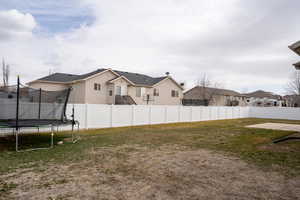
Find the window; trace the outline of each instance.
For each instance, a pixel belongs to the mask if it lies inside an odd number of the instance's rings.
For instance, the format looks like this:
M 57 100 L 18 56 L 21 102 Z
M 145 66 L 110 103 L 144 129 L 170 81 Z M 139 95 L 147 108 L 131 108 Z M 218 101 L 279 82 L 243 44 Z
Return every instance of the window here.
M 94 90 L 96 90 L 100 91 L 101 89 L 101 84 L 95 83 L 94 84 Z
M 174 97 L 175 97 L 175 90 L 172 90 L 171 92 L 171 96 Z
M 154 88 L 153 95 L 154 96 L 159 96 L 159 89 Z
M 176 90 L 172 90 L 171 92 L 171 96 L 174 97 L 179 97 L 179 92 Z
M 112 96 L 112 90 L 109 90 L 109 96 Z
M 138 87 L 136 89 L 136 97 L 141 97 L 141 89 L 142 88 Z
M 121 95 L 121 86 L 116 86 L 116 95 Z

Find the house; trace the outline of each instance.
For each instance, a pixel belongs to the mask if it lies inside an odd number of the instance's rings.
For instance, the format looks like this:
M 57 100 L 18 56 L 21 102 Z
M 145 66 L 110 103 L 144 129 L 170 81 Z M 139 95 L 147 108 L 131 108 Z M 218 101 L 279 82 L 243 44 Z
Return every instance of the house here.
M 289 46 L 290 49 L 300 56 L 300 41 L 298 41 L 293 44 Z M 299 70 L 300 68 L 300 62 L 296 62 L 298 63 L 293 64 L 296 69 Z
M 244 94 L 247 98 L 247 104 L 250 106 L 258 106 L 265 107 L 278 106 L 280 107 L 284 105 L 285 104 L 283 99 L 282 96 L 275 94 L 274 93 L 261 90 L 258 90 L 253 92 Z
M 189 90 L 184 93 L 183 101 L 183 105 L 196 106 L 196 105 L 213 106 L 245 106 L 246 104 L 246 100 L 245 96 L 235 91 L 231 90 L 215 88 L 196 86 L 195 87 Z
M 180 105 L 183 95 L 183 87 L 178 83 L 166 72 L 166 76 L 158 77 L 152 77 L 142 74 L 134 73 L 102 68 L 85 74 L 79 75 L 60 73 L 55 73 L 45 77 L 29 82 L 28 85 L 34 88 L 39 88 L 52 91 L 65 89 L 72 86 L 72 91 L 69 99 L 70 103 L 105 104 L 138 104 L 169 105 Z
M 300 96 L 295 94 L 291 95 L 287 95 L 283 96 L 283 99 L 286 107 L 300 107 Z

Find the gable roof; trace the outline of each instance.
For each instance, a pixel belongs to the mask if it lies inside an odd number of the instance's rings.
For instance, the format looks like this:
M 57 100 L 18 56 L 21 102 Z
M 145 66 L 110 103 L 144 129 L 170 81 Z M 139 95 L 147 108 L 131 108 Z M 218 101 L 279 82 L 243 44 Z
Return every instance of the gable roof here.
M 134 84 L 137 85 L 152 86 L 167 78 L 169 76 L 157 77 L 151 77 L 147 75 L 137 73 L 127 72 L 117 70 L 113 70 L 102 68 L 85 74 L 79 75 L 78 75 L 62 73 L 55 73 L 41 78 L 36 80 L 37 81 L 57 82 L 64 83 L 69 83 L 75 81 L 83 80 L 91 77 L 99 73 L 109 70 L 111 71 L 120 77 L 122 76 L 124 77 Z
M 298 62 L 293 64 L 296 69 L 300 69 L 300 61 Z
M 203 98 L 203 95 L 215 95 L 232 96 L 244 96 L 244 95 L 232 90 L 224 89 L 215 88 L 205 87 L 206 88 L 199 86 L 195 86 L 195 87 L 189 90 L 184 93 L 184 98 L 189 99 L 198 99 L 202 96 Z
M 300 55 L 300 41 L 298 41 L 289 46 L 290 49 L 299 55 Z
M 118 76 L 118 77 L 112 79 L 107 82 L 112 83 L 120 79 L 124 79 L 125 80 L 129 83 L 133 85 L 135 84 L 126 78 L 127 77 L 122 76 Z
M 159 82 L 167 77 L 167 76 L 162 77 L 158 77 L 154 78 L 143 74 L 127 72 L 115 70 L 112 70 L 121 76 L 123 76 L 125 77 L 132 82 L 137 85 L 144 85 L 151 86 Z

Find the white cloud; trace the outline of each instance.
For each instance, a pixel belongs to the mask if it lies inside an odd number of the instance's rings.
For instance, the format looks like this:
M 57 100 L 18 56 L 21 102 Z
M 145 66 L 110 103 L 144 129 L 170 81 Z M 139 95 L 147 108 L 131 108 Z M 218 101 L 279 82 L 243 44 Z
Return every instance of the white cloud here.
M 29 13 L 23 13 L 17 10 L 13 9 L 14 10 L 0 11 L 0 40 L 9 38 L 14 37 L 28 37 L 32 36 L 32 32 L 37 25 L 37 24 L 33 16 Z
M 190 88 L 202 73 L 206 73 L 218 81 L 223 83 L 227 88 L 241 90 L 247 87 L 249 90 L 264 89 L 281 92 L 284 85 L 293 69 L 291 63 L 297 60 L 297 56 L 288 50 L 287 45 L 298 39 L 297 34 L 300 30 L 297 25 L 299 15 L 295 5 L 286 5 L 285 1 L 277 0 L 270 4 L 262 3 L 258 0 L 253 3 L 237 0 L 216 1 L 206 0 L 201 1 L 195 0 L 152 0 L 128 0 L 124 1 L 106 0 L 81 0 L 79 5 L 89 8 L 86 12 L 96 17 L 91 25 L 83 25 L 79 28 L 48 36 L 43 36 L 31 33 L 38 26 L 31 14 L 24 14 L 17 10 L 0 11 L 0 25 L 3 21 L 7 24 L 0 27 L 0 40 L 4 32 L 12 38 L 22 38 L 27 35 L 32 37 L 21 40 L 2 40 L 0 44 L 0 56 L 7 58 L 14 68 L 15 73 L 21 73 L 26 81 L 46 75 L 50 69 L 57 71 L 71 73 L 85 73 L 100 67 L 110 67 L 122 70 L 133 71 L 161 77 L 167 70 L 179 81 L 185 81 Z M 36 7 L 35 13 L 42 14 L 48 10 L 44 7 L 40 12 Z M 281 8 L 280 16 L 277 9 Z

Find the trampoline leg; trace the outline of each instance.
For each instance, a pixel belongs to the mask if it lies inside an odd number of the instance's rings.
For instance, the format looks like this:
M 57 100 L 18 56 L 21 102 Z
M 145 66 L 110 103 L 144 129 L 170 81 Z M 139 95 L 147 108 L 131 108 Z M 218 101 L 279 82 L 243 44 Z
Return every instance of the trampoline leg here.
M 51 126 L 51 148 L 53 148 L 53 142 L 54 132 L 54 128 L 55 127 Z
M 15 149 L 16 147 L 16 152 L 18 152 L 18 135 L 19 131 L 17 129 L 15 134 L 16 140 L 16 144 Z
M 78 141 L 78 134 L 75 140 L 74 132 L 72 129 L 72 142 L 75 143 Z M 79 122 L 75 123 L 77 124 L 77 133 L 79 133 Z

